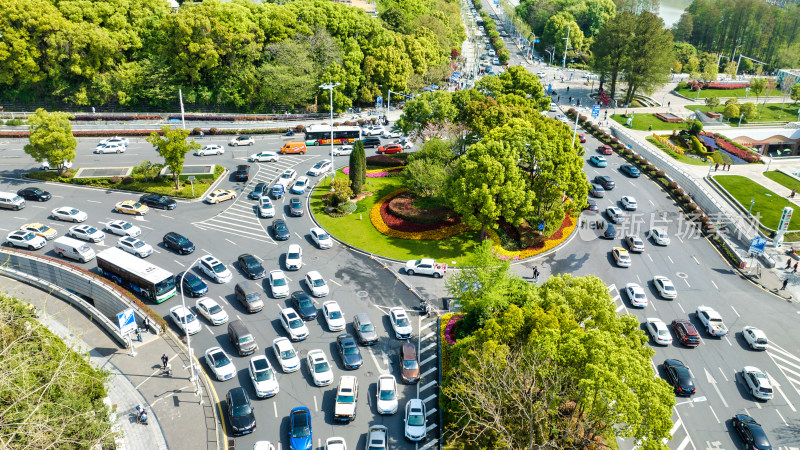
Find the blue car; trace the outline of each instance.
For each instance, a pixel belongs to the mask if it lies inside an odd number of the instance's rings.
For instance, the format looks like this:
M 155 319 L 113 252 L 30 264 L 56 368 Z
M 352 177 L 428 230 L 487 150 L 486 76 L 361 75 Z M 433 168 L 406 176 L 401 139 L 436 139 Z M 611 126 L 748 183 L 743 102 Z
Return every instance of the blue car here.
M 208 286 L 202 279 L 192 272 L 186 272 L 185 276 L 183 276 L 182 291 L 191 297 L 199 297 L 205 295 L 208 291 Z M 176 286 L 181 286 L 181 278 L 184 273 L 178 273 L 176 276 Z
M 597 167 L 607 167 L 607 160 L 602 156 L 598 155 L 594 155 L 590 157 L 590 158 L 589 162 Z
M 281 184 L 275 184 L 272 188 L 271 193 L 274 199 L 279 199 L 283 197 L 285 192 L 285 187 Z
M 291 410 L 290 417 L 289 442 L 290 450 L 311 450 L 313 445 L 311 418 L 309 409 L 305 407 L 296 407 Z
M 630 164 L 625 164 L 620 167 L 621 171 L 627 175 L 633 178 L 638 178 L 641 174 L 638 168 Z

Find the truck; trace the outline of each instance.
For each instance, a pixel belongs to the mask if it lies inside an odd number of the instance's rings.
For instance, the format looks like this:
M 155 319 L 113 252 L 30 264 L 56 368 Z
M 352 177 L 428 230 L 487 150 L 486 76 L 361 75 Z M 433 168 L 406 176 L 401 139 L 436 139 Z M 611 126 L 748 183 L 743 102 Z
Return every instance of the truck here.
M 719 337 L 726 336 L 728 333 L 728 329 L 724 324 L 720 314 L 713 309 L 703 305 L 697 307 L 696 312 L 697 317 L 703 325 L 709 335 Z
M 337 391 L 334 414 L 334 419 L 338 421 L 349 422 L 355 419 L 356 415 L 356 409 L 358 390 L 358 382 L 356 376 L 341 376 L 339 385 Z
M 443 263 L 437 263 L 432 259 L 421 259 L 417 260 L 411 260 L 406 263 L 405 268 L 405 272 L 409 275 L 420 274 L 427 275 L 431 275 L 435 278 L 442 278 L 447 271 L 447 264 Z

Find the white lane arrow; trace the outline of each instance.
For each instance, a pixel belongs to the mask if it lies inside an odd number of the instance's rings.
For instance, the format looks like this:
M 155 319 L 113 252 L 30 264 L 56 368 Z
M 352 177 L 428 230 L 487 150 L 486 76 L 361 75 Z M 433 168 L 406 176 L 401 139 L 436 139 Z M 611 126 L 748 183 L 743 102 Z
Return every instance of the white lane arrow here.
M 778 381 L 774 378 L 767 372 L 765 372 L 769 380 L 771 386 L 777 390 L 787 403 L 794 413 L 796 409 L 782 390 Z
M 704 367 L 704 371 L 706 375 L 708 383 L 710 383 L 713 387 L 719 396 L 723 404 L 727 409 L 728 405 L 720 391 L 717 385 L 715 380 L 709 371 L 705 368 Z

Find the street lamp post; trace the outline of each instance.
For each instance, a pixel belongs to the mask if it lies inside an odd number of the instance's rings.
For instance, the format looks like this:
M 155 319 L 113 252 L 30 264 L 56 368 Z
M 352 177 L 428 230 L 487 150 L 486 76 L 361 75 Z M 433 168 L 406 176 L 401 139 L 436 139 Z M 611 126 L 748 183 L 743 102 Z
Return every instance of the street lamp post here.
M 550 55 L 550 65 L 552 65 L 553 57 L 553 52 L 547 49 L 543 49 Z M 799 116 L 800 118 L 800 113 Z
M 748 211 L 748 217 L 752 216 L 752 214 L 751 212 L 755 202 L 754 198 L 751 198 L 751 202 L 750 207 Z
M 200 404 L 203 405 L 203 399 L 201 393 L 200 381 L 195 370 L 193 352 L 191 345 L 191 338 L 189 333 L 185 331 L 185 324 L 184 326 L 184 331 L 186 335 L 190 373 L 190 381 L 195 384 L 195 395 L 200 397 Z M 182 306 L 185 313 L 190 310 L 186 307 L 183 288 L 183 284 L 186 273 L 196 264 L 202 259 L 198 258 L 188 266 L 181 276 L 180 282 L 177 288 L 180 290 Z
M 331 181 L 333 181 L 335 177 L 335 170 L 334 161 L 335 159 L 333 155 L 334 139 L 333 114 L 333 89 L 340 85 L 340 83 L 334 83 L 330 82 L 319 86 L 320 89 L 326 89 L 330 91 L 330 103 L 331 135 L 331 147 L 330 151 L 331 161 Z
M 571 27 L 568 27 L 568 33 L 566 38 L 562 38 L 567 42 L 565 42 L 565 46 L 563 58 L 562 63 L 562 68 L 565 68 L 566 56 L 569 45 L 569 38 L 571 30 Z
M 713 166 L 713 162 L 709 162 L 709 170 L 707 174 L 707 178 L 709 178 L 711 173 L 711 170 Z
M 768 166 L 767 164 L 766 172 L 769 172 L 770 164 L 771 166 L 772 158 L 773 158 L 772 155 L 769 155 Z
M 576 113 L 576 118 L 573 133 L 572 141 L 572 145 L 570 146 L 574 147 L 577 133 L 578 123 L 580 114 L 578 110 L 576 108 L 575 115 Z
M 741 126 L 741 123 L 744 113 L 741 113 L 740 116 L 740 118 L 737 126 Z

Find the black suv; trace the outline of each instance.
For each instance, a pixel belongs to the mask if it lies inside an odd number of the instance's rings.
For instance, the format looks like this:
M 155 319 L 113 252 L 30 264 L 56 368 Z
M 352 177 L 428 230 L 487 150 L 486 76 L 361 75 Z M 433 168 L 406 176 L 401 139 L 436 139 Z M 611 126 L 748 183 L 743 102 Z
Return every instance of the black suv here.
M 228 416 L 232 429 L 233 435 L 236 436 L 252 433 L 256 427 L 256 421 L 251 403 L 245 391 L 242 387 L 237 387 L 228 391 L 226 398 L 228 409 Z
M 155 194 L 147 194 L 143 195 L 139 198 L 140 203 L 144 204 L 150 207 L 167 210 L 172 210 L 176 208 L 178 204 L 175 200 L 163 195 Z
M 302 291 L 295 291 L 292 295 L 292 305 L 297 312 L 299 313 L 303 320 L 308 321 L 316 319 L 317 315 L 317 310 L 311 297 Z
M 248 181 L 249 177 L 249 171 L 250 165 L 238 165 L 236 170 L 233 175 L 236 181 Z
M 265 277 L 266 273 L 265 270 L 257 258 L 250 254 L 243 254 L 238 257 L 238 264 L 240 269 L 251 279 L 259 279 Z
M 380 139 L 377 137 L 367 137 L 362 140 L 362 141 L 365 148 L 374 148 L 379 147 L 382 145 Z
M 594 182 L 600 185 L 606 190 L 610 190 L 614 189 L 615 185 L 615 183 L 611 177 L 609 176 L 601 176 L 599 175 L 594 178 Z
M 191 254 L 196 249 L 193 243 L 183 236 L 174 232 L 170 232 L 165 234 L 162 240 L 163 245 L 167 248 L 172 250 L 180 254 Z
M 275 219 L 272 224 L 273 231 L 275 235 L 275 239 L 283 241 L 284 240 L 288 240 L 290 237 L 290 233 L 287 225 L 284 219 Z

